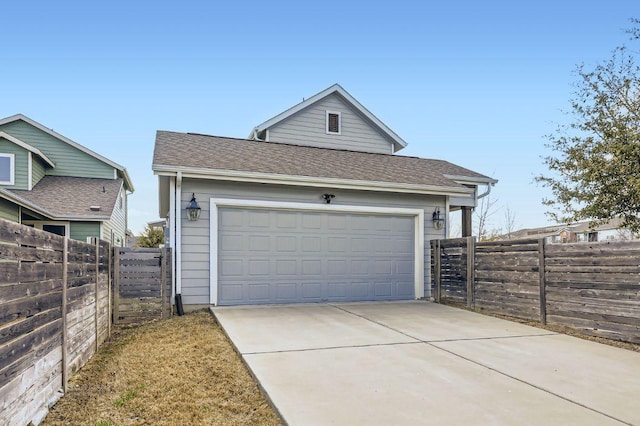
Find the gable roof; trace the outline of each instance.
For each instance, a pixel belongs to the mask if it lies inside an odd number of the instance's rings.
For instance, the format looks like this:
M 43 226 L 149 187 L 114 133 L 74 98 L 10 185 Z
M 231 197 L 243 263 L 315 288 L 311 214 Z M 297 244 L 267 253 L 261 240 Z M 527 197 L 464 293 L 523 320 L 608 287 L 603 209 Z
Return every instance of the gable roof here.
M 87 178 L 56 176 L 45 176 L 31 191 L 21 190 L 0 189 L 0 196 L 8 199 L 54 220 L 107 220 L 111 218 L 114 209 L 123 183 L 123 179 L 109 179 Z M 90 206 L 100 206 L 100 211 L 91 211 Z
M 254 135 L 263 131 L 288 118 L 302 110 L 333 94 L 339 95 L 346 103 L 357 111 L 376 127 L 394 143 L 394 153 L 407 146 L 407 143 L 360 103 L 342 87 L 338 84 L 335 84 L 330 87 L 305 100 L 270 119 L 256 126 L 249 136 L 251 140 Z
M 394 155 L 332 149 L 211 136 L 198 134 L 157 131 L 152 170 L 159 175 L 172 175 L 178 172 L 213 179 L 288 184 L 307 186 L 343 188 L 429 194 L 454 194 L 470 196 L 475 190 L 447 176 L 466 177 L 467 182 L 492 183 L 497 182 L 488 177 L 445 161 Z
M 22 114 L 17 114 L 12 116 L 0 119 L 0 126 L 9 123 L 16 121 L 21 120 L 61 141 L 66 143 L 83 152 L 105 163 L 119 171 L 123 178 L 127 188 L 131 192 L 135 191 L 133 185 L 127 171 L 124 167 L 78 143 L 66 137 Z
M 0 131 L 0 137 L 21 147 L 28 151 L 33 153 L 40 157 L 46 163 L 53 168 L 55 168 L 55 164 L 45 155 L 38 149 L 24 142 L 17 138 L 2 131 Z

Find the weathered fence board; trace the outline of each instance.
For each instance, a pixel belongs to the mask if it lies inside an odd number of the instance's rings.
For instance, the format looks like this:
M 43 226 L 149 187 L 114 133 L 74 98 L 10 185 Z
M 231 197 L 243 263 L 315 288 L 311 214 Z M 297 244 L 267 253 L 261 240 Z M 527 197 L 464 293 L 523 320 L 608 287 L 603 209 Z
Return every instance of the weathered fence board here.
M 109 324 L 109 270 L 110 246 L 106 243 L 98 245 L 87 244 L 0 219 L 0 358 L 2 362 L 0 369 L 0 424 L 26 425 L 32 422 L 38 424 L 46 414 L 49 406 L 65 389 L 68 376 L 79 369 L 96 352 L 96 340 L 105 341 Z M 101 253 L 96 253 L 96 247 L 100 248 Z
M 459 301 L 465 297 L 465 288 L 473 292 L 472 304 L 475 308 L 553 324 L 575 327 L 589 334 L 627 341 L 640 342 L 640 242 L 545 244 L 543 240 L 524 240 L 476 243 L 474 247 L 469 247 L 469 239 L 432 240 L 432 270 L 434 294 L 439 294 L 438 300 L 447 298 Z M 473 260 L 464 261 L 464 257 L 473 250 Z M 472 265 L 474 272 L 470 274 L 466 265 Z M 439 287 L 443 287 L 440 294 L 434 291 Z

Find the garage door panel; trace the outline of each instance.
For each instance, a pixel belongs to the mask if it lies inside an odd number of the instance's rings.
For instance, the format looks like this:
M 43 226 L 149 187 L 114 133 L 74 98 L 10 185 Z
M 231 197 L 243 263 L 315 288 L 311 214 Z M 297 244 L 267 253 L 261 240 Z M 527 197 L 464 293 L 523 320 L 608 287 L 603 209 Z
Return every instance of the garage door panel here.
M 251 228 L 270 228 L 270 222 L 271 216 L 269 212 L 265 211 L 256 210 L 254 211 L 248 211 L 248 220 L 247 225 Z
M 320 282 L 316 282 L 314 283 L 301 283 L 301 295 L 303 299 L 323 299 L 323 284 Z
M 244 271 L 243 260 L 239 259 L 226 259 L 221 264 L 221 269 L 220 274 L 224 277 L 231 277 L 236 276 L 240 277 L 244 275 Z
M 224 234 L 219 236 L 219 250 L 226 253 L 231 252 L 245 252 L 244 236 L 240 234 Z
M 296 289 L 297 285 L 296 283 L 275 283 L 276 295 L 276 299 L 279 301 L 295 301 L 298 297 Z
M 399 217 L 337 213 L 229 208 L 219 208 L 218 303 L 224 305 L 241 304 L 410 299 L 414 297 L 413 217 Z
M 364 299 L 369 297 L 370 288 L 369 282 L 360 282 L 356 281 L 351 283 L 351 297 L 356 300 L 359 299 Z
M 318 253 L 322 251 L 322 238 L 318 236 L 303 236 L 301 245 L 303 253 Z
M 322 261 L 314 259 L 315 260 L 302 260 L 302 276 L 321 276 L 323 268 L 322 267 Z
M 328 275 L 333 276 L 344 276 L 347 272 L 347 261 L 343 259 L 327 259 L 327 271 Z
M 290 260 L 276 260 L 276 275 L 281 276 L 297 276 L 297 261 L 289 259 Z
M 347 251 L 348 243 L 348 239 L 345 237 L 327 237 L 327 241 L 328 245 L 327 250 L 331 253 L 344 253 Z
M 327 297 L 329 300 L 334 299 L 343 299 L 347 298 L 349 294 L 348 291 L 348 286 L 346 282 L 329 282 L 327 286 Z
M 249 275 L 254 276 L 260 276 L 269 277 L 271 269 L 270 266 L 270 261 L 267 259 L 253 259 L 248 261 Z
M 396 283 L 398 296 L 403 297 L 412 297 L 414 292 L 414 285 L 412 281 L 406 281 L 402 282 L 402 281 Z
M 266 302 L 271 299 L 270 292 L 270 286 L 265 283 L 260 284 L 252 284 L 247 286 L 247 298 L 252 301 L 262 301 Z
M 374 296 L 379 297 L 392 297 L 393 295 L 393 284 L 389 282 L 376 282 L 378 283 L 374 283 Z

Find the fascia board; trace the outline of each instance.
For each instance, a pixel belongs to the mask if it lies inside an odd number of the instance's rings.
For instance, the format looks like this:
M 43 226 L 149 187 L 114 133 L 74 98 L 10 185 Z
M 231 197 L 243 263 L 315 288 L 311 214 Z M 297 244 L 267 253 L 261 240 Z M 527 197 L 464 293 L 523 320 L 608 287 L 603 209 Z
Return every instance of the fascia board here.
M 49 165 L 53 168 L 55 168 L 55 164 L 44 154 L 40 150 L 17 138 L 11 135 L 6 133 L 7 132 L 0 131 L 0 137 L 5 139 L 33 153 L 40 157 Z
M 408 193 L 431 195 L 450 195 L 473 196 L 475 189 L 463 187 L 437 186 L 373 181 L 351 180 L 302 176 L 247 172 L 228 170 L 218 170 L 191 168 L 158 165 L 154 165 L 153 170 L 156 175 L 163 176 L 175 176 L 177 172 L 182 172 L 182 176 L 188 178 L 195 178 L 225 180 L 247 182 L 279 184 L 315 187 L 325 187 L 329 186 L 333 188 L 359 190 Z
M 468 183 L 489 184 L 493 185 L 499 182 L 498 180 L 488 177 L 476 177 L 456 175 L 451 175 L 445 174 L 444 176 L 447 178 L 460 183 Z

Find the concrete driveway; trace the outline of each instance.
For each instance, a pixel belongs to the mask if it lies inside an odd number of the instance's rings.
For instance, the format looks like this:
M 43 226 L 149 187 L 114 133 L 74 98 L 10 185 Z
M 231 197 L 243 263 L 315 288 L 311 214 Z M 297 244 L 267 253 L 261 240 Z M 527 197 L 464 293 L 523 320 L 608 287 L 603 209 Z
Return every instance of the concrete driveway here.
M 295 305 L 256 307 L 215 307 L 212 311 L 285 422 L 291 425 L 414 425 L 421 424 L 570 425 L 640 424 L 640 354 L 429 302 L 413 302 Z

